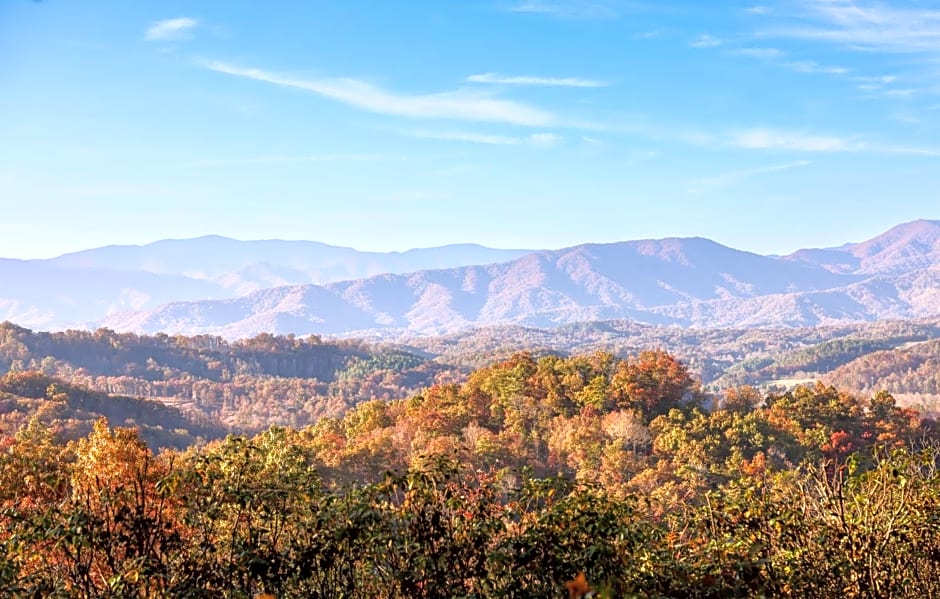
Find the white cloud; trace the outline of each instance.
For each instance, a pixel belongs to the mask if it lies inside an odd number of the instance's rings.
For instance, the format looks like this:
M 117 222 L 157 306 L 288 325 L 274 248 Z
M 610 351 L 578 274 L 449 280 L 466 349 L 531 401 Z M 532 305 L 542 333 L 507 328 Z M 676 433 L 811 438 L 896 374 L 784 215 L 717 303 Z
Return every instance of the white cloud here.
M 529 13 L 537 13 L 552 14 L 556 13 L 559 9 L 557 5 L 541 2 L 523 2 L 509 8 L 512 12 Z
M 909 124 L 913 125 L 922 123 L 921 119 L 914 115 L 910 113 L 904 112 L 896 112 L 889 115 L 889 118 L 894 121 L 905 124 Z
M 870 92 L 874 92 L 883 90 L 885 86 L 897 81 L 897 77 L 893 75 L 882 75 L 880 76 L 858 76 L 852 77 L 853 81 L 857 82 L 857 88 L 863 91 Z
M 815 74 L 844 75 L 848 73 L 849 69 L 842 67 L 837 67 L 821 65 L 812 60 L 806 60 L 802 61 L 795 61 L 787 63 L 787 66 L 795 71 L 802 73 Z
M 556 134 L 548 133 L 537 133 L 528 136 L 528 140 L 533 144 L 543 146 L 554 145 L 563 141 L 562 137 Z
M 374 154 L 307 154 L 303 155 L 287 155 L 253 156 L 240 158 L 212 159 L 200 160 L 191 165 L 198 167 L 214 167 L 237 166 L 260 164 L 281 164 L 304 163 L 333 162 L 357 162 L 382 160 L 387 157 Z
M 861 3 L 854 0 L 803 0 L 800 4 L 800 24 L 767 32 L 772 35 L 829 42 L 855 49 L 913 53 L 927 52 L 937 54 L 940 50 L 940 10 L 933 9 L 893 7 L 887 4 Z
M 722 130 L 691 129 L 653 123 L 643 119 L 633 123 L 625 122 L 603 126 L 591 127 L 587 122 L 579 127 L 586 131 L 591 130 L 632 135 L 654 141 L 675 143 L 712 149 L 733 149 L 762 151 L 816 153 L 865 153 L 930 157 L 940 156 L 940 147 L 907 146 L 902 144 L 881 142 L 869 139 L 861 135 L 842 136 L 760 126 L 744 127 Z M 940 111 L 940 103 L 934 107 Z
M 689 46 L 695 48 L 711 48 L 719 46 L 723 43 L 720 39 L 714 37 L 708 34 L 703 34 L 689 42 Z
M 205 68 L 218 72 L 286 87 L 301 89 L 371 112 L 417 119 L 442 119 L 506 123 L 525 126 L 544 126 L 554 124 L 557 120 L 555 116 L 541 109 L 517 102 L 494 98 L 490 95 L 464 90 L 426 94 L 405 94 L 390 92 L 363 81 L 348 78 L 330 79 L 301 79 L 252 68 L 243 68 L 215 61 L 201 63 Z
M 780 60 L 775 62 L 796 72 L 810 74 L 841 75 L 845 75 L 849 73 L 850 69 L 844 67 L 823 65 L 811 60 L 800 60 L 784 61 Z M 748 48 L 740 48 L 729 51 L 733 54 L 768 60 L 783 59 L 787 53 L 777 48 L 769 47 L 750 47 Z
M 419 131 L 413 131 L 408 133 L 417 138 L 451 141 L 456 141 L 492 145 L 515 145 L 521 143 L 521 138 L 515 137 L 467 132 L 441 132 Z
M 822 65 L 812 60 L 794 60 L 786 62 L 779 62 L 784 66 L 796 72 L 811 74 L 844 75 L 851 71 L 847 68 L 843 67 Z M 777 48 L 769 47 L 750 47 L 731 50 L 733 54 L 768 60 L 780 59 L 786 56 L 785 52 Z
M 662 36 L 662 29 L 655 29 L 637 33 L 632 36 L 635 39 L 654 39 Z
M 806 160 L 800 160 L 787 163 L 730 172 L 715 176 L 696 179 L 691 182 L 687 191 L 690 193 L 698 193 L 703 191 L 708 188 L 725 187 L 735 184 L 743 180 L 764 174 L 768 174 L 808 166 L 813 163 Z
M 740 48 L 733 51 L 734 54 L 756 58 L 763 59 L 769 59 L 780 58 L 786 54 L 780 49 L 769 47 L 752 47 L 750 48 Z
M 877 84 L 889 84 L 895 82 L 897 79 L 897 77 L 893 75 L 882 75 L 880 76 L 861 76 L 855 77 L 856 81 L 876 83 Z
M 886 90 L 884 93 L 885 96 L 894 97 L 900 97 L 905 98 L 913 96 L 917 94 L 919 90 L 908 88 L 903 89 L 896 89 Z
M 834 152 L 857 151 L 866 148 L 863 144 L 837 137 L 813 135 L 801 132 L 785 131 L 762 128 L 753 128 L 733 133 L 730 140 L 732 146 L 744 149 L 760 149 L 791 150 L 811 152 Z
M 520 145 L 527 144 L 541 146 L 545 146 L 557 144 L 563 140 L 561 136 L 550 133 L 536 133 L 524 136 L 508 136 L 459 131 L 428 131 L 421 130 L 408 132 L 411 136 L 427 139 L 464 142 L 491 145 Z
M 728 138 L 728 144 L 739 149 L 776 150 L 828 153 L 845 152 L 868 152 L 872 153 L 932 157 L 940 157 L 940 148 L 924 147 L 915 147 L 863 141 L 857 138 L 849 139 L 835 136 L 815 135 L 797 131 L 789 131 L 764 128 L 751 128 L 732 133 Z
M 746 8 L 745 11 L 746 13 L 756 15 L 766 15 L 770 14 L 774 11 L 771 7 L 763 5 L 756 5 Z
M 589 88 L 605 87 L 607 84 L 603 82 L 593 80 L 567 77 L 563 78 L 531 76 L 509 76 L 496 73 L 484 73 L 471 75 L 466 78 L 466 82 L 479 83 L 514 85 L 545 86 Z
M 556 0 L 552 1 L 538 0 L 527 0 L 508 7 L 510 11 L 519 13 L 542 14 L 561 18 L 582 19 L 610 19 L 618 17 L 621 13 L 623 8 L 616 0 Z
M 191 36 L 192 30 L 198 26 L 198 21 L 192 18 L 186 17 L 180 17 L 154 22 L 151 26 L 145 33 L 144 39 L 151 41 L 163 41 L 185 39 Z
M 927 157 L 940 157 L 940 148 L 901 146 L 881 146 L 872 149 L 876 151 L 887 154 L 905 155 Z

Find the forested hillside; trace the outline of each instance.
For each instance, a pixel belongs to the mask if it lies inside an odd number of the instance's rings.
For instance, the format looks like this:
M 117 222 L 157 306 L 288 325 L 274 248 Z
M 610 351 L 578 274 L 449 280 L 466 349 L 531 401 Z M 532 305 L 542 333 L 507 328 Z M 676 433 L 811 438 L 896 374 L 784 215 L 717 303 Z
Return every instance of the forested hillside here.
M 903 403 L 920 405 L 932 413 L 940 404 L 936 386 L 936 344 L 923 343 L 940 338 L 940 327 L 934 322 L 891 322 L 802 329 L 718 329 L 688 330 L 609 320 L 547 329 L 494 327 L 434 338 L 414 338 L 401 346 L 263 334 L 250 339 L 229 342 L 216 336 L 141 336 L 102 329 L 96 331 L 34 332 L 8 323 L 0 324 L 0 371 L 37 372 L 59 384 L 97 394 L 136 398 L 170 408 L 195 422 L 237 433 L 257 432 L 271 425 L 308 426 L 327 416 L 339 417 L 359 403 L 376 399 L 386 401 L 414 396 L 423 387 L 464 381 L 470 368 L 483 367 L 524 350 L 536 357 L 605 354 L 621 359 L 648 350 L 666 350 L 683 362 L 708 396 L 745 384 L 764 390 L 785 390 L 797 383 L 824 379 L 844 388 L 870 395 L 885 388 Z M 157 420 L 137 424 L 164 425 Z
M 368 402 L 302 429 L 273 428 L 255 436 L 229 437 L 192 451 L 152 453 L 133 430 L 112 428 L 103 419 L 77 443 L 63 446 L 38 419 L 0 438 L 0 539 L 0 587 L 25 596 L 255 596 L 264 592 L 279 597 L 586 597 L 590 590 L 602 597 L 927 597 L 940 593 L 939 431 L 915 410 L 897 407 L 889 393 L 861 398 L 821 384 L 765 395 L 750 387 L 730 388 L 709 406 L 686 366 L 664 351 L 647 351 L 622 361 L 606 353 L 569 358 L 521 354 L 471 373 L 463 384 L 435 384 L 406 399 Z
M 940 340 L 913 342 L 860 356 L 827 374 L 826 380 L 855 392 L 866 393 L 874 389 L 890 389 L 898 395 L 910 396 L 912 400 L 922 399 L 933 400 L 940 394 Z
M 778 385 L 787 386 L 787 379 L 816 379 L 857 358 L 882 350 L 902 347 L 908 344 L 940 338 L 940 325 L 934 320 L 896 321 L 820 327 L 788 328 L 781 327 L 684 329 L 649 325 L 623 320 L 585 322 L 548 329 L 514 326 L 482 328 L 438 337 L 413 337 L 405 340 L 409 347 L 435 355 L 443 362 L 480 367 L 492 362 L 495 356 L 504 358 L 516 352 L 584 354 L 602 351 L 624 356 L 651 349 L 664 349 L 680 358 L 707 388 L 714 390 L 745 384 L 762 387 Z M 900 393 L 900 389 L 876 385 L 869 389 L 876 391 L 883 388 Z
M 0 376 L 0 434 L 18 430 L 33 420 L 55 431 L 58 439 L 64 441 L 77 439 L 89 433 L 99 418 L 105 418 L 116 425 L 138 428 L 141 439 L 152 448 L 184 448 L 222 437 L 229 431 L 217 421 L 184 413 L 175 407 L 139 398 L 108 394 L 69 384 L 34 371 L 16 371 Z
M 0 326 L 0 371 L 33 371 L 102 394 L 137 397 L 171 407 L 200 421 L 219 423 L 228 430 L 242 432 L 257 431 L 274 424 L 302 427 L 324 416 L 339 415 L 363 400 L 403 398 L 438 380 L 447 380 L 451 369 L 411 353 L 349 341 L 325 342 L 314 336 L 301 339 L 290 336 L 259 335 L 251 339 L 229 342 L 217 337 L 141 336 L 102 329 L 93 332 L 72 330 L 58 333 L 35 332 L 4 322 Z

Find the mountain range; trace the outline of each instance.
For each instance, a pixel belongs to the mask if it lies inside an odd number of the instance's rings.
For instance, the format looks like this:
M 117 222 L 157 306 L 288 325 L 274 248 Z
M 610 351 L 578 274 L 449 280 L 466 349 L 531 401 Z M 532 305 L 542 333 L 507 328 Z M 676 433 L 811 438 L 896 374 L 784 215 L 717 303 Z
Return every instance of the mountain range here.
M 403 273 L 421 270 L 509 260 L 527 254 L 527 250 L 499 250 L 472 244 L 460 244 L 387 253 L 367 252 L 315 242 L 271 240 L 243 241 L 217 236 L 206 236 L 192 239 L 164 240 L 141 246 L 118 245 L 102 247 L 41 260 L 0 259 L 0 319 L 28 326 L 50 329 L 95 327 L 106 317 L 114 313 L 153 309 L 172 301 L 234 298 L 256 290 L 278 286 L 357 279 L 385 273 Z
M 868 241 L 831 248 L 803 249 L 786 256 L 766 256 L 730 248 L 704 238 L 676 238 L 582 245 L 556 250 L 498 250 L 468 244 L 388 254 L 369 253 L 312 242 L 257 241 L 246 242 L 216 237 L 164 241 L 144 246 L 111 246 L 42 261 L 0 261 L 0 319 L 47 328 L 107 326 L 116 330 L 220 335 L 234 339 L 262 332 L 343 335 L 431 335 L 498 323 L 545 327 L 589 320 L 626 319 L 644 323 L 685 327 L 767 326 L 804 326 L 940 316 L 940 221 L 921 220 L 899 225 Z

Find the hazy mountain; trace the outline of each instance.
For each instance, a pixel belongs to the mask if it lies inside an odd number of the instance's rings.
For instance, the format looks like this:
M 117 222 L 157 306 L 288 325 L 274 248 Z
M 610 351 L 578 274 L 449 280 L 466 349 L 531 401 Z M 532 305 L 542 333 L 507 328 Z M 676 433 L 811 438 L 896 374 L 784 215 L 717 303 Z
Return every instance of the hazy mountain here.
M 932 220 L 918 220 L 896 226 L 881 235 L 864 242 L 847 244 L 837 248 L 800 250 L 788 256 L 787 259 L 806 262 L 840 273 L 879 274 L 898 274 L 921 268 L 927 268 L 940 264 L 940 221 Z
M 472 327 L 505 324 L 546 327 L 589 320 L 626 319 L 649 324 L 704 327 L 809 326 L 940 315 L 940 221 L 917 221 L 900 225 L 871 240 L 832 248 L 802 250 L 785 257 L 764 256 L 727 247 L 703 238 L 647 240 L 585 245 L 551 251 L 496 250 L 466 245 L 388 254 L 373 254 L 311 242 L 243 242 L 217 237 L 161 242 L 140 247 L 107 247 L 44 261 L 0 261 L 0 318 L 48 328 L 89 321 L 121 330 L 209 333 L 236 338 L 261 332 L 389 335 L 446 333 Z M 417 264 L 447 265 L 440 268 L 412 268 Z M 477 259 L 481 264 L 448 264 Z M 329 282 L 321 284 L 295 284 L 312 280 Z M 354 273 L 384 273 L 355 278 Z
M 244 337 L 262 331 L 344 333 L 371 331 L 409 331 L 429 334 L 455 331 L 466 327 L 506 323 L 545 327 L 580 321 L 624 318 L 659 324 L 700 325 L 738 320 L 753 324 L 814 324 L 815 317 L 802 313 L 815 310 L 794 305 L 793 297 L 848 287 L 861 280 L 855 275 L 833 273 L 821 267 L 734 250 L 703 238 L 634 241 L 611 244 L 578 246 L 555 251 L 535 252 L 506 263 L 424 271 L 403 275 L 387 275 L 321 286 L 305 285 L 259 291 L 237 300 L 176 303 L 151 312 L 113 316 L 103 321 L 111 327 L 141 331 L 182 331 Z M 823 312 L 845 304 L 831 320 L 866 320 L 868 315 L 850 301 L 838 296 L 816 300 Z M 771 308 L 764 306 L 767 298 L 773 298 Z
M 87 326 L 116 311 L 139 310 L 169 302 L 180 297 L 197 298 L 213 298 L 224 297 L 225 293 L 212 283 L 175 275 L 160 275 L 138 271 L 116 272 L 97 268 L 80 269 L 61 267 L 48 262 L 0 259 L 0 321 L 7 320 L 26 325 L 47 328 L 62 328 Z
M 107 246 L 44 260 L 0 260 L 0 319 L 43 328 L 89 327 L 112 312 L 152 309 L 172 301 L 233 298 L 261 289 L 301 283 L 324 283 L 365 277 L 383 273 L 397 273 L 513 259 L 528 252 L 521 250 L 502 250 L 467 244 L 387 253 L 365 252 L 308 241 L 241 241 L 215 236 L 191 239 L 165 240 L 142 246 Z
M 125 271 L 144 271 L 157 274 L 170 274 L 215 281 L 227 288 L 237 288 L 240 293 L 277 285 L 308 283 L 322 284 L 336 281 L 362 278 L 385 273 L 400 273 L 510 260 L 525 254 L 528 250 L 500 250 L 473 244 L 459 244 L 386 253 L 368 252 L 311 241 L 289 241 L 277 240 L 243 241 L 217 236 L 205 236 L 191 239 L 164 240 L 141 246 L 108 246 L 64 255 L 47 261 L 56 266 L 74 268 L 92 268 Z

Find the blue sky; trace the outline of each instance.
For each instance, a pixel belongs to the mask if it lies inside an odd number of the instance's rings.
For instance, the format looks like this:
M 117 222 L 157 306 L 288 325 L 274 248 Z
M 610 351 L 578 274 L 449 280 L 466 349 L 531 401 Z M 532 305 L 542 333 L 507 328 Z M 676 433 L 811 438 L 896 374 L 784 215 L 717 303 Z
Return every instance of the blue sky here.
M 245 239 L 308 239 L 372 250 L 393 250 L 469 241 L 500 247 L 553 248 L 582 243 L 671 236 L 704 236 L 741 249 L 777 253 L 868 238 L 899 222 L 940 215 L 940 4 L 924 1 L 785 0 L 778 2 L 669 2 L 602 0 L 519 0 L 283 2 L 227 1 L 179 2 L 1 0 L 0 13 L 0 257 L 43 257 L 101 245 L 218 234 Z

